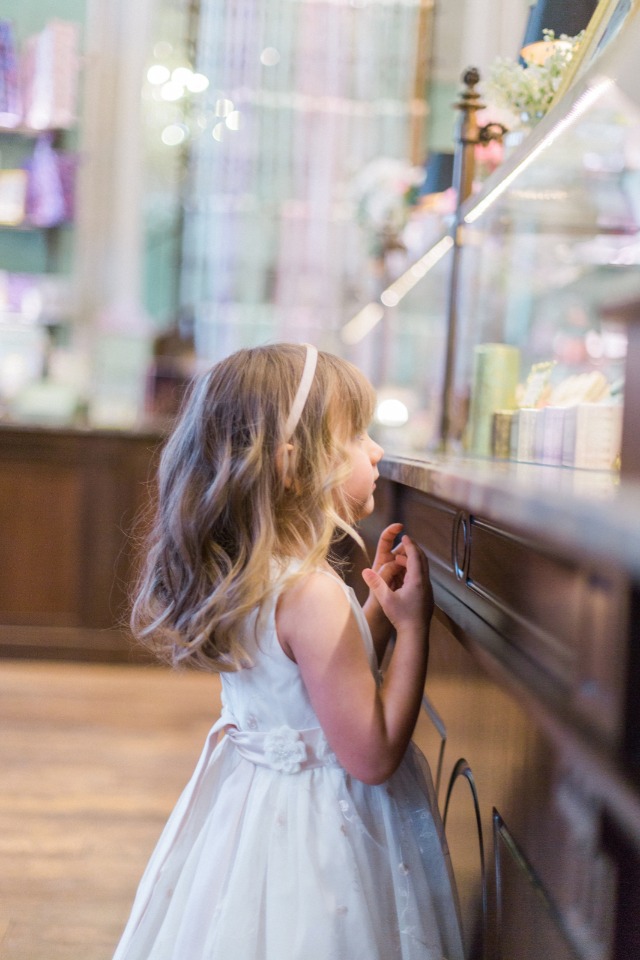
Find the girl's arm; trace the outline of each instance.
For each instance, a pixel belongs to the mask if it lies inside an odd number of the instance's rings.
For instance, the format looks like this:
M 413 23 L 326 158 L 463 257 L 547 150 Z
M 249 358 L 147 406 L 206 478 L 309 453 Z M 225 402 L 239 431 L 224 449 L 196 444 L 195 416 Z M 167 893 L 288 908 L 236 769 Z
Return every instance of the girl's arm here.
M 397 550 L 393 549 L 394 541 L 402 529 L 402 523 L 394 523 L 384 529 L 380 536 L 377 547 L 372 569 L 382 576 L 386 584 L 396 589 L 401 583 L 404 576 L 405 559 L 402 544 Z M 370 591 L 367 599 L 363 605 L 363 610 L 370 629 L 379 665 L 382 663 L 390 637 L 392 625 L 383 610 L 374 593 Z
M 426 557 L 407 536 L 402 541 L 406 557 L 406 568 L 402 584 L 393 591 L 373 569 L 364 571 L 363 576 L 398 635 L 382 687 L 378 688 L 370 669 L 362 638 L 348 600 L 338 582 L 320 573 L 313 574 L 296 584 L 281 597 L 277 614 L 278 635 L 284 651 L 297 662 L 314 709 L 331 747 L 346 770 L 356 778 L 371 784 L 383 783 L 395 771 L 405 753 L 417 720 L 425 680 L 428 652 L 428 632 L 433 606 Z

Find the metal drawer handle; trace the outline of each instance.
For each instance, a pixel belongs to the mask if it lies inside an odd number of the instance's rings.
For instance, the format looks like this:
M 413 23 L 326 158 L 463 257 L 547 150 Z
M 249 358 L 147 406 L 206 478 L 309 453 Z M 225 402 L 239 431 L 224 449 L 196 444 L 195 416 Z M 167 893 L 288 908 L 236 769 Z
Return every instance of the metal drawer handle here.
M 452 547 L 452 564 L 457 579 L 461 581 L 465 579 L 468 566 L 469 542 L 469 519 L 467 514 L 461 511 L 456 514 L 453 526 Z

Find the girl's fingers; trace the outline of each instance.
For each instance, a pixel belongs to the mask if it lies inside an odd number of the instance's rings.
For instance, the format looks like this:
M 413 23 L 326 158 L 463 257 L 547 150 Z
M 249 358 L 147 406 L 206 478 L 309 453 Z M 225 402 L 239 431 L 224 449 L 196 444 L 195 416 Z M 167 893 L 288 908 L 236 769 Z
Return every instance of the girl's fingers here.
M 406 552 L 401 544 L 401 547 L 394 551 L 392 554 L 393 561 L 398 563 L 406 567 L 407 561 Z
M 433 611 L 433 591 L 430 579 L 428 559 L 424 551 L 408 538 L 402 538 L 407 540 L 407 556 L 409 561 L 405 578 L 405 582 L 418 588 L 422 594 L 428 619 Z
M 407 569 L 412 568 L 416 565 L 420 565 L 420 552 L 413 540 L 406 535 L 403 536 L 401 545 L 404 549 L 404 555 L 406 562 Z
M 367 568 L 361 572 L 363 579 L 380 604 L 384 608 L 387 597 L 391 592 L 384 580 L 377 572 L 370 568 Z
M 381 565 L 393 558 L 393 544 L 396 538 L 402 529 L 402 523 L 393 523 L 386 527 L 380 535 L 378 542 L 374 561 L 373 568 L 378 569 Z
M 389 586 L 396 585 L 391 589 L 397 589 L 397 585 L 403 581 L 405 573 L 405 569 L 403 565 L 394 560 L 385 564 L 376 571 L 378 574 L 385 582 Z
M 374 597 L 388 615 L 400 605 L 404 606 L 406 602 L 416 602 L 409 599 L 418 591 L 419 595 L 426 597 L 431 594 L 428 560 L 424 552 L 413 539 L 405 534 L 397 546 L 391 550 L 385 551 L 385 545 L 392 543 L 401 528 L 401 524 L 392 524 L 384 530 L 380 537 L 374 565 L 363 572 L 362 576 Z
M 417 581 L 424 583 L 430 583 L 429 574 L 428 560 L 423 550 L 412 540 L 406 536 L 402 539 L 406 550 L 406 572 L 405 576 L 406 580 L 411 583 Z

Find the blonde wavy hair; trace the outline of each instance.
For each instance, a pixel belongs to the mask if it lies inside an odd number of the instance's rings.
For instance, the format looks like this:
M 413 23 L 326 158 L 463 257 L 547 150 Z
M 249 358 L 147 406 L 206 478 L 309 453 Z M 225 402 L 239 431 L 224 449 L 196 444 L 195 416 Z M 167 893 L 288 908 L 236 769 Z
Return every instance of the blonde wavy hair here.
M 361 541 L 353 528 L 354 514 L 341 487 L 351 471 L 347 442 L 366 429 L 373 415 L 374 392 L 359 369 L 339 357 L 320 351 L 309 395 L 293 435 L 285 438 L 285 426 L 303 371 L 307 348 L 294 344 L 278 344 L 239 351 L 220 362 L 194 382 L 174 430 L 165 447 L 159 464 L 157 505 L 131 617 L 133 633 L 162 659 L 174 664 L 184 662 L 214 671 L 235 670 L 251 661 L 243 645 L 243 626 L 252 612 L 294 575 L 287 571 L 289 559 L 298 559 L 296 577 L 304 576 L 328 556 L 335 538 L 350 535 Z M 288 440 L 292 446 L 283 463 L 283 445 Z

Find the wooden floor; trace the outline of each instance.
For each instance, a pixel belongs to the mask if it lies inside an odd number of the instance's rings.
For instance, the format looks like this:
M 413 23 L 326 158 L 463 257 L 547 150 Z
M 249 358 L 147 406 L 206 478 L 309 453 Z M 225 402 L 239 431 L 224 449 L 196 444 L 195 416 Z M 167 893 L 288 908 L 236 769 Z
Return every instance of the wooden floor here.
M 153 667 L 50 663 L 0 660 L 0 960 L 110 960 L 126 919 L 139 877 L 165 821 L 195 765 L 208 729 L 219 713 L 218 679 L 200 674 L 181 674 Z

